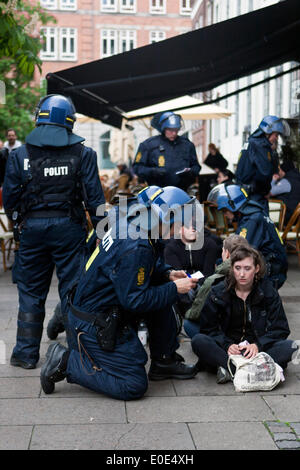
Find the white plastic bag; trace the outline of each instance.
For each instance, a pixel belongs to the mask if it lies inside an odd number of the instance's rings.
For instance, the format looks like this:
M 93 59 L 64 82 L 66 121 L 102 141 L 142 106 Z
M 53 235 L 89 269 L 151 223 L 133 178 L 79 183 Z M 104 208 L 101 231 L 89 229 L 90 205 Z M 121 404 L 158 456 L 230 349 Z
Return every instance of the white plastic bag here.
M 254 357 L 248 359 L 241 355 L 230 355 L 228 361 L 228 369 L 233 379 L 233 383 L 236 391 L 241 392 L 257 391 L 262 390 L 266 391 L 271 390 L 276 387 L 282 378 L 282 368 L 277 364 L 274 361 L 266 352 L 260 352 Z M 232 362 L 236 368 L 235 374 L 232 373 L 231 366 L 230 368 Z

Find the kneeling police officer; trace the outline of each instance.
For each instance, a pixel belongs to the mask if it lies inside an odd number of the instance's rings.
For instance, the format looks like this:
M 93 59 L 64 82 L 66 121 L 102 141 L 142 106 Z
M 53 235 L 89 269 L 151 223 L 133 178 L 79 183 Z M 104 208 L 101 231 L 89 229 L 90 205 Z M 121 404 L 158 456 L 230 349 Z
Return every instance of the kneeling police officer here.
M 88 212 L 95 227 L 100 219 L 96 214 L 97 207 L 105 202 L 98 172 L 96 152 L 81 144 L 85 139 L 72 132 L 75 119 L 75 108 L 70 99 L 61 95 L 48 95 L 39 102 L 36 112 L 36 127 L 26 138 L 26 144 L 11 152 L 7 162 L 3 191 L 3 203 L 7 214 L 14 222 L 15 239 L 19 239 L 20 244 L 17 252 L 13 269 L 13 277 L 18 286 L 19 304 L 17 339 L 11 358 L 11 365 L 29 369 L 35 368 L 39 358 L 39 350 L 45 313 L 45 303 L 54 270 L 56 268 L 63 321 L 70 347 L 70 337 L 67 326 L 66 296 L 70 283 L 74 281 L 84 262 L 85 241 L 87 234 L 85 208 Z
M 75 383 L 117 399 L 127 400 L 141 398 L 146 391 L 148 384 L 145 368 L 147 357 L 145 350 L 137 335 L 135 325 L 137 319 L 143 318 L 148 325 L 151 362 L 149 373 L 149 380 L 161 380 L 170 378 L 189 379 L 195 376 L 197 369 L 192 365 L 186 365 L 183 359 L 176 351 L 178 347 L 176 320 L 172 308 L 179 294 L 187 293 L 190 289 L 196 286 L 197 280 L 188 277 L 184 271 L 175 271 L 165 264 L 160 254 L 159 239 L 169 238 L 174 232 L 174 224 L 181 223 L 186 206 L 191 209 L 192 217 L 196 217 L 200 207 L 198 201 L 188 196 L 183 190 L 173 187 L 160 188 L 155 185 L 143 190 L 124 213 L 117 207 L 112 209 L 118 216 L 115 233 L 111 227 L 102 238 L 100 234 L 101 242 L 88 261 L 78 283 L 75 293 L 70 296 L 69 324 L 78 342 L 78 349 L 68 350 L 57 342 L 49 347 L 41 373 L 41 385 L 46 394 L 53 393 L 56 383 L 66 378 L 69 383 Z M 157 229 L 155 237 L 150 238 L 153 228 Z M 138 213 L 143 213 L 143 221 L 139 222 Z M 137 231 L 131 235 L 132 228 Z

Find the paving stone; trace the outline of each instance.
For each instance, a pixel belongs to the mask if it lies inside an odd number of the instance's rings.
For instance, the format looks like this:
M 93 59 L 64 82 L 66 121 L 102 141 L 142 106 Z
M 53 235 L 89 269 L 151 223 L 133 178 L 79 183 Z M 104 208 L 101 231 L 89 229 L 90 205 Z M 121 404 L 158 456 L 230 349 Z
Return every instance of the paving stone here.
M 278 443 L 277 441 L 277 446 L 281 449 L 291 449 L 289 450 L 296 449 L 300 449 L 300 442 L 298 441 L 279 441 Z
M 0 400 L 0 408 L 1 424 L 6 425 L 26 425 L 49 424 L 87 424 L 93 422 L 94 424 L 101 423 L 125 423 L 126 419 L 124 402 L 98 396 L 94 398 L 68 398 L 46 399 L 42 398 L 34 399 L 6 399 Z
M 6 426 L 0 425 L 0 450 L 27 450 L 29 447 L 33 426 Z
M 300 423 L 290 423 L 290 425 L 298 436 L 300 436 Z
M 283 422 L 291 422 L 296 420 L 300 420 L 300 399 L 299 395 L 287 395 L 277 396 L 267 395 L 269 396 L 264 395 L 265 400 L 272 410 L 276 418 Z M 299 388 L 299 394 L 300 392 L 300 386 Z
M 7 398 L 35 398 L 39 397 L 41 389 L 39 377 L 21 377 L 17 378 L 1 378 L 0 399 Z
M 193 423 L 189 425 L 194 441 L 198 450 L 276 450 L 276 446 L 268 431 L 262 423 L 236 422 L 216 422 L 212 423 Z
M 93 449 L 102 450 L 106 449 L 119 450 L 142 450 L 146 449 L 157 450 L 194 450 L 195 447 L 187 425 L 180 423 L 176 424 L 172 423 L 155 423 L 153 424 L 129 424 L 77 425 L 45 426 L 41 425 L 35 426 L 31 442 L 30 449 L 49 450 L 59 449 L 68 450 L 74 449 L 79 450 L 86 450 Z
M 291 441 L 296 440 L 296 436 L 293 432 L 289 433 L 283 432 L 278 432 L 280 433 L 275 433 L 273 434 L 273 438 L 276 442 L 280 441 L 291 440 Z
M 145 422 L 210 422 L 216 421 L 220 422 L 227 421 L 264 421 L 272 418 L 272 414 L 269 408 L 259 396 L 236 396 L 232 397 L 224 396 L 220 397 L 212 396 L 190 397 L 163 397 L 158 399 L 153 397 L 133 402 L 128 402 L 127 407 L 128 421 L 140 423 Z

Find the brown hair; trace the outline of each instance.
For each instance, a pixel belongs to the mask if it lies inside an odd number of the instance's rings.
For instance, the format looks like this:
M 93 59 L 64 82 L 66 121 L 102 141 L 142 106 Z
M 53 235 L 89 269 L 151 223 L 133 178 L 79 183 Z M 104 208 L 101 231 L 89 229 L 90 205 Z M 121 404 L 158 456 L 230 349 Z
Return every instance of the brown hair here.
M 212 149 L 218 152 L 219 150 L 214 143 L 210 143 L 208 146 L 209 149 Z
M 264 277 L 265 273 L 265 264 L 264 260 L 262 256 L 259 252 L 249 245 L 247 246 L 241 246 L 234 250 L 231 256 L 231 267 L 227 277 L 227 285 L 229 290 L 236 285 L 236 280 L 234 276 L 233 269 L 235 263 L 242 260 L 250 256 L 253 260 L 254 266 L 259 266 L 259 270 L 255 276 L 255 280 L 257 281 Z
M 243 237 L 239 235 L 233 234 L 229 235 L 231 236 L 225 238 L 223 242 L 223 247 L 224 249 L 229 251 L 230 254 L 236 249 L 243 246 L 249 247 L 250 246 L 247 240 Z

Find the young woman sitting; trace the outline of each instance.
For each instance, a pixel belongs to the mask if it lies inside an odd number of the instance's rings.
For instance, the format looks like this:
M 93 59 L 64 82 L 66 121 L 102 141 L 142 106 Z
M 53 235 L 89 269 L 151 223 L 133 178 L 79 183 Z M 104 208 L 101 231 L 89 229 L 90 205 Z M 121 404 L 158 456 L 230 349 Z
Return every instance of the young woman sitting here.
M 217 383 L 225 383 L 231 379 L 227 366 L 228 356 L 234 354 L 242 354 L 247 358 L 254 357 L 259 351 L 263 351 L 270 355 L 283 369 L 286 367 L 297 347 L 292 340 L 287 339 L 290 333 L 287 318 L 279 294 L 270 281 L 263 278 L 265 269 L 263 260 L 259 252 L 251 247 L 240 247 L 233 252 L 231 258 L 231 268 L 227 279 L 212 288 L 201 313 L 200 322 L 200 333 L 194 336 L 192 340 L 192 348 L 199 358 L 199 370 L 207 369 L 217 371 Z M 245 347 L 239 344 L 245 341 L 249 342 Z

